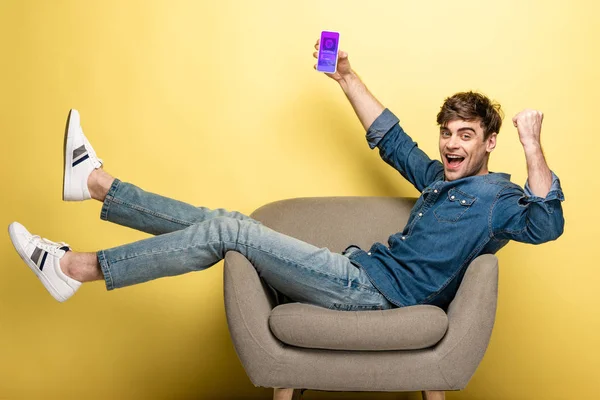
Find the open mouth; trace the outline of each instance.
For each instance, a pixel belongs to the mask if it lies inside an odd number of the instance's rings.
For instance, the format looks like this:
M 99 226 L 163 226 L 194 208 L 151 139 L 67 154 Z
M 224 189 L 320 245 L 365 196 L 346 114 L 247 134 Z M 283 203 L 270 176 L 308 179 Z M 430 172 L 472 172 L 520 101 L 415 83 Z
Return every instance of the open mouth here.
M 459 168 L 462 163 L 465 159 L 464 157 L 456 155 L 448 154 L 445 155 L 445 160 L 446 166 L 450 169 L 455 169 Z

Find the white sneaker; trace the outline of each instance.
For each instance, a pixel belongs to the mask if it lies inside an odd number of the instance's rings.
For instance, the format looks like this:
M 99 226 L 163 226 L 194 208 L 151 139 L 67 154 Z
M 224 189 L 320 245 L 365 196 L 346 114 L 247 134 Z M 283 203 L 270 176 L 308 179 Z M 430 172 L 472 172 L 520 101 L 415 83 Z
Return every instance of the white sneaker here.
M 101 167 L 103 161 L 97 157 L 94 150 L 85 136 L 80 125 L 80 117 L 77 110 L 72 109 L 69 115 L 64 143 L 64 157 L 63 200 L 68 201 L 79 201 L 91 198 L 87 183 L 89 175 L 93 170 Z
M 61 270 L 59 261 L 70 248 L 67 244 L 62 242 L 56 243 L 36 235 L 31 235 L 24 226 L 17 222 L 13 222 L 9 227 L 9 233 L 12 243 L 22 259 L 36 275 L 40 280 L 44 286 L 57 301 L 63 302 L 73 295 L 81 285 L 81 282 L 75 280 L 69 277 Z

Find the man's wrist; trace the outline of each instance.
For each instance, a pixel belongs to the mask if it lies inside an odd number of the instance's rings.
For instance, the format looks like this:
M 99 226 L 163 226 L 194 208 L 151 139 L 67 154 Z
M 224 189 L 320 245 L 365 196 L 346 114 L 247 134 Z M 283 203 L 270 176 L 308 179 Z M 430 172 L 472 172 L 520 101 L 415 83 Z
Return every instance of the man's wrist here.
M 353 71 L 351 71 L 351 72 L 342 76 L 340 80 L 338 80 L 338 82 L 343 90 L 343 91 L 347 93 L 351 86 L 356 84 L 357 83 L 361 82 L 360 79 L 357 74 Z
M 538 152 L 542 152 L 542 148 L 540 142 L 538 141 L 527 141 L 529 142 L 522 143 L 524 150 L 526 154 L 533 154 Z

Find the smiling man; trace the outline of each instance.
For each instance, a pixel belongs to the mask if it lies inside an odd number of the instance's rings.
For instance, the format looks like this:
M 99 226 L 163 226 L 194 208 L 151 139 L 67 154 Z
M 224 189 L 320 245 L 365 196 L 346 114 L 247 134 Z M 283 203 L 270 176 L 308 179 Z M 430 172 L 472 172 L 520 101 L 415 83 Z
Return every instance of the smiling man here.
M 227 251 L 236 251 L 244 255 L 268 284 L 292 300 L 340 310 L 387 309 L 418 304 L 433 304 L 445 308 L 453 298 L 469 263 L 478 255 L 494 253 L 512 240 L 538 244 L 555 239 L 563 232 L 562 195 L 558 178 L 548 169 L 540 145 L 542 113 L 526 109 L 513 119 L 525 151 L 529 177 L 524 190 L 511 182 L 508 175 L 488 172 L 488 159 L 495 146 L 501 123 L 500 108 L 483 95 L 470 92 L 456 94 L 445 101 L 438 116 L 441 161 L 430 159 L 402 129 L 396 116 L 378 102 L 350 67 L 346 52 L 340 52 L 337 73 L 328 75 L 340 84 L 366 130 L 370 149 L 378 147 L 383 160 L 395 168 L 421 192 L 404 229 L 388 238 L 388 246 L 376 242 L 366 251 L 352 244 L 340 254 L 282 234 L 239 212 L 199 207 L 146 191 L 135 185 L 120 180 L 107 173 L 82 129 L 79 114 L 75 109 L 70 112 L 64 139 L 56 142 L 64 145 L 63 199 L 69 201 L 97 200 L 102 203 L 100 218 L 156 236 L 144 240 L 92 252 L 75 252 L 65 242 L 54 242 L 31 233 L 18 221 L 9 225 L 9 236 L 19 255 L 53 297 L 61 302 L 70 298 L 84 282 L 103 281 L 109 290 L 208 268 L 222 260 Z
M 496 147 L 496 136 L 500 129 L 502 119 L 500 113 L 500 108 L 495 106 L 484 96 L 472 92 L 467 93 L 459 93 L 446 100 L 438 116 L 437 122 L 440 126 L 440 138 L 439 143 L 440 153 L 444 167 L 446 180 L 455 180 L 467 176 L 487 174 L 488 155 Z M 479 105 L 481 116 L 476 110 Z
M 367 132 L 366 137 L 371 149 L 378 147 L 382 159 L 394 168 L 421 192 L 406 225 L 402 231 L 389 237 L 387 246 L 376 242 L 367 252 L 352 244 L 345 251 L 352 262 L 364 269 L 374 285 L 396 305 L 431 304 L 446 307 L 454 296 L 470 262 L 479 255 L 495 253 L 511 240 L 534 244 L 540 244 L 557 238 L 563 233 L 564 223 L 561 203 L 564 199 L 558 178 L 548 167 L 543 154 L 540 139 L 543 114 L 535 110 L 524 110 L 513 118 L 526 158 L 528 178 L 524 189 L 510 181 L 510 176 L 503 173 L 493 173 L 488 170 L 489 155 L 495 148 L 502 121 L 502 113 L 499 105 L 480 93 L 470 92 L 458 93 L 446 99 L 438 113 L 440 161 L 429 158 L 403 130 L 397 117 L 374 97 L 350 66 L 347 53 L 340 51 L 336 74 L 326 74 L 339 83 Z

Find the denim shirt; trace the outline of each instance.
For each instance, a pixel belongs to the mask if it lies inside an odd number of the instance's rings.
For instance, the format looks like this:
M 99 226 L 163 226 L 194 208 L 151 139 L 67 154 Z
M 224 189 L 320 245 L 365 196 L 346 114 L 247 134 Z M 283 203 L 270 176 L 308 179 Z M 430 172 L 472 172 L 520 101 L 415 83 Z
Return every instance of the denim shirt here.
M 397 170 L 421 192 L 403 230 L 389 237 L 387 246 L 376 242 L 367 252 L 354 245 L 348 247 L 345 251 L 351 262 L 363 268 L 376 288 L 391 302 L 399 307 L 420 304 L 431 304 L 446 308 L 455 295 L 469 263 L 478 256 L 484 254 L 494 254 L 510 240 L 535 244 L 557 239 L 563 233 L 564 221 L 561 203 L 564 199 L 559 180 L 552 172 L 552 187 L 545 198 L 534 196 L 527 182 L 524 189 L 510 181 L 510 176 L 502 173 L 490 173 L 483 175 L 465 177 L 454 181 L 445 181 L 443 164 L 439 161 L 430 159 L 402 129 L 396 116 L 386 108 L 367 131 L 367 140 L 371 149 L 377 146 L 383 160 Z

